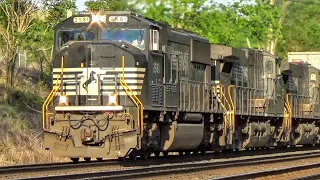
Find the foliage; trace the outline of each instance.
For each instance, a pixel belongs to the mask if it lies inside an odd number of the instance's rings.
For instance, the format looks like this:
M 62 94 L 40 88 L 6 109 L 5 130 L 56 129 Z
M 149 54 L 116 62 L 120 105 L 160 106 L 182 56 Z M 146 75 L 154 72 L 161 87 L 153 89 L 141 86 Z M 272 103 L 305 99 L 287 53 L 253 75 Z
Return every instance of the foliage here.
M 182 28 L 191 31 L 208 38 L 213 43 L 221 43 L 239 46 L 246 46 L 246 40 L 247 38 L 255 42 L 259 47 L 266 47 L 269 38 L 279 38 L 281 26 L 278 22 L 281 15 L 281 11 L 276 5 L 272 5 L 267 2 L 259 1 L 252 3 L 243 3 L 242 0 L 231 5 L 220 5 L 213 2 L 209 3 L 205 0 L 174 0 L 168 1 L 162 0 L 158 1 L 152 0 L 144 0 L 142 13 L 146 16 L 153 19 L 167 22 L 174 27 Z M 269 37 L 271 28 L 273 30 L 270 37 Z
M 256 41 L 258 47 L 267 48 L 268 40 L 278 38 L 280 35 L 281 24 L 279 24 L 279 20 L 282 14 L 279 8 L 275 5 L 273 5 L 268 2 L 257 1 L 253 4 L 246 4 L 239 2 L 233 4 L 231 8 L 233 9 L 239 14 L 237 18 L 237 23 L 235 24 L 239 27 L 235 27 L 242 31 L 244 36 L 249 39 Z
M 39 14 L 34 9 L 37 4 L 37 0 L 5 0 L 0 2 L 0 13 L 1 17 L 0 26 L 0 34 L 1 40 L 0 42 L 2 46 L 1 50 L 5 65 L 5 89 L 6 87 L 5 99 L 8 100 L 8 92 L 13 88 L 14 72 L 17 56 L 20 50 L 24 48 L 26 45 L 25 41 L 32 35 L 28 31 L 33 24 L 35 19 L 39 18 Z
M 41 108 L 44 101 L 39 95 L 25 90 L 16 90 L 10 93 L 11 98 L 12 96 L 13 102 L 11 105 L 21 112 L 27 112 L 32 111 L 37 113 L 41 113 Z
M 0 108 L 0 136 L 1 134 L 0 143 L 0 165 L 26 164 L 30 164 L 48 162 L 57 162 L 66 161 L 66 158 L 59 158 L 55 157 L 48 151 L 43 149 L 42 139 L 41 132 L 42 128 L 41 121 L 39 121 L 41 114 L 30 112 L 23 111 L 22 113 L 20 108 L 12 107 L 6 104 L 1 103 Z
M 101 10 L 107 11 L 124 10 L 126 10 L 131 9 L 126 0 L 90 0 L 85 2 L 85 5 L 89 11 L 103 11 Z
M 40 70 L 39 74 L 40 74 L 39 80 L 44 80 L 46 76 L 44 75 L 51 71 L 52 67 L 51 60 L 54 33 L 54 29 L 55 25 L 67 18 L 67 10 L 75 11 L 76 7 L 75 0 L 42 0 L 43 7 L 41 10 L 41 14 L 44 14 L 43 18 L 37 19 L 34 23 L 35 25 L 30 28 L 30 32 L 33 36 L 28 43 L 29 46 L 26 48 L 30 55 L 30 59 L 38 63 L 40 67 L 39 70 Z
M 292 51 L 320 51 L 319 43 L 320 39 L 320 26 L 319 22 L 320 16 L 319 1 L 315 0 L 310 0 L 307 2 L 301 1 L 297 1 L 293 2 L 288 6 L 287 15 L 283 23 L 283 28 L 282 32 L 283 36 L 283 40 L 279 42 L 280 46 L 277 50 L 279 55 L 286 56 L 286 53 Z
M 229 43 L 234 39 L 235 33 L 232 28 L 230 28 L 231 21 L 228 20 L 231 11 L 224 11 L 228 9 L 221 6 L 220 8 L 215 4 L 207 5 L 205 0 L 176 0 L 168 1 L 162 0 L 158 1 L 150 0 L 145 0 L 142 4 L 142 8 L 145 11 L 141 11 L 145 16 L 156 20 L 165 22 L 169 23 L 172 27 L 177 28 L 182 28 L 191 31 L 195 32 L 210 39 L 211 42 L 216 43 Z
M 76 0 L 41 0 L 43 1 L 44 11 L 47 16 L 44 20 L 47 25 L 52 28 L 57 24 L 61 22 L 62 20 L 66 19 L 67 15 L 67 10 L 70 10 L 74 12 L 76 11 Z

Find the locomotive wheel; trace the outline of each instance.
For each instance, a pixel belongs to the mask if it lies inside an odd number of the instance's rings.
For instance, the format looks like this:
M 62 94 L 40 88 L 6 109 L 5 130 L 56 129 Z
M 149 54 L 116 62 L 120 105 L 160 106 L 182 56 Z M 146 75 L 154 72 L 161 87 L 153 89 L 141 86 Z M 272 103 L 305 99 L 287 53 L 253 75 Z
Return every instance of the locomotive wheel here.
M 155 157 L 159 157 L 160 156 L 160 152 L 154 152 Z
M 190 156 L 190 151 L 185 151 L 185 155 L 188 156 Z
M 137 154 L 136 150 L 133 150 L 130 154 L 129 156 L 131 160 L 132 160 L 136 161 L 137 159 Z
M 91 161 L 91 157 L 85 157 L 84 159 L 86 162 L 90 162 Z
M 102 158 L 97 158 L 96 157 L 97 161 L 102 161 L 104 159 Z
M 168 156 L 168 152 L 162 152 L 163 156 L 167 157 Z
M 151 156 L 151 152 L 147 151 L 144 151 L 143 153 L 142 151 L 140 157 L 144 160 L 146 160 Z
M 72 163 L 78 163 L 79 162 L 79 158 L 72 158 L 70 159 L 74 162 Z
M 127 160 L 126 157 L 118 157 L 118 160 L 122 161 L 126 161 Z

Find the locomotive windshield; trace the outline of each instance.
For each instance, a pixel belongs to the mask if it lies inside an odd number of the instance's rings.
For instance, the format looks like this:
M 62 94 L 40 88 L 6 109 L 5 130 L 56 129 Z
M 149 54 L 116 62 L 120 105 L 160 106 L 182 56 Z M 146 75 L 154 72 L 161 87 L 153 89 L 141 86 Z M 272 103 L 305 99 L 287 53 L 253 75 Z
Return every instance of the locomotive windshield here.
M 119 41 L 124 41 L 133 45 L 140 49 L 144 50 L 145 48 L 145 35 L 144 37 L 145 31 L 142 29 L 132 29 L 114 28 L 111 28 L 103 30 L 102 36 L 102 40 Z
M 90 41 L 94 39 L 94 32 L 90 31 L 82 30 L 63 30 L 61 31 L 60 32 L 59 45 L 60 47 L 64 45 L 70 41 Z

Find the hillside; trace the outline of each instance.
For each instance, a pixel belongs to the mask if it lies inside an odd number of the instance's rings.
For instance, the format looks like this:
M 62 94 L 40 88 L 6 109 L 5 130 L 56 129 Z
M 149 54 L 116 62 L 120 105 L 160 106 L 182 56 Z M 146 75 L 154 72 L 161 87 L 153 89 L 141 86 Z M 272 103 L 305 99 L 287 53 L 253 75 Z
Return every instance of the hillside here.
M 55 162 L 60 161 L 64 161 L 66 159 L 54 157 L 49 151 L 45 151 L 42 146 L 43 138 L 42 128 L 41 111 L 42 103 L 48 93 L 49 93 L 48 88 L 37 82 L 37 77 L 31 75 L 38 71 L 27 69 L 19 69 L 16 85 L 16 90 L 11 92 L 9 103 L 5 102 L 2 98 L 0 102 L 0 165 L 26 164 L 33 163 Z M 4 88 L 3 84 L 0 88 L 0 97 L 3 97 Z

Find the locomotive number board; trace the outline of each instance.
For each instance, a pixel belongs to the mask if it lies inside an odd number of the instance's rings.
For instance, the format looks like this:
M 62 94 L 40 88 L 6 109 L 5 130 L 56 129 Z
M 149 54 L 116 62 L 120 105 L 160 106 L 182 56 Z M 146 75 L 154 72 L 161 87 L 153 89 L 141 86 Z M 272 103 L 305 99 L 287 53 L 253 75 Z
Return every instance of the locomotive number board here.
M 128 17 L 126 16 L 110 16 L 109 18 L 109 22 L 124 23 L 128 22 Z
M 74 17 L 73 20 L 74 23 L 89 23 L 90 22 L 90 18 L 88 17 Z

